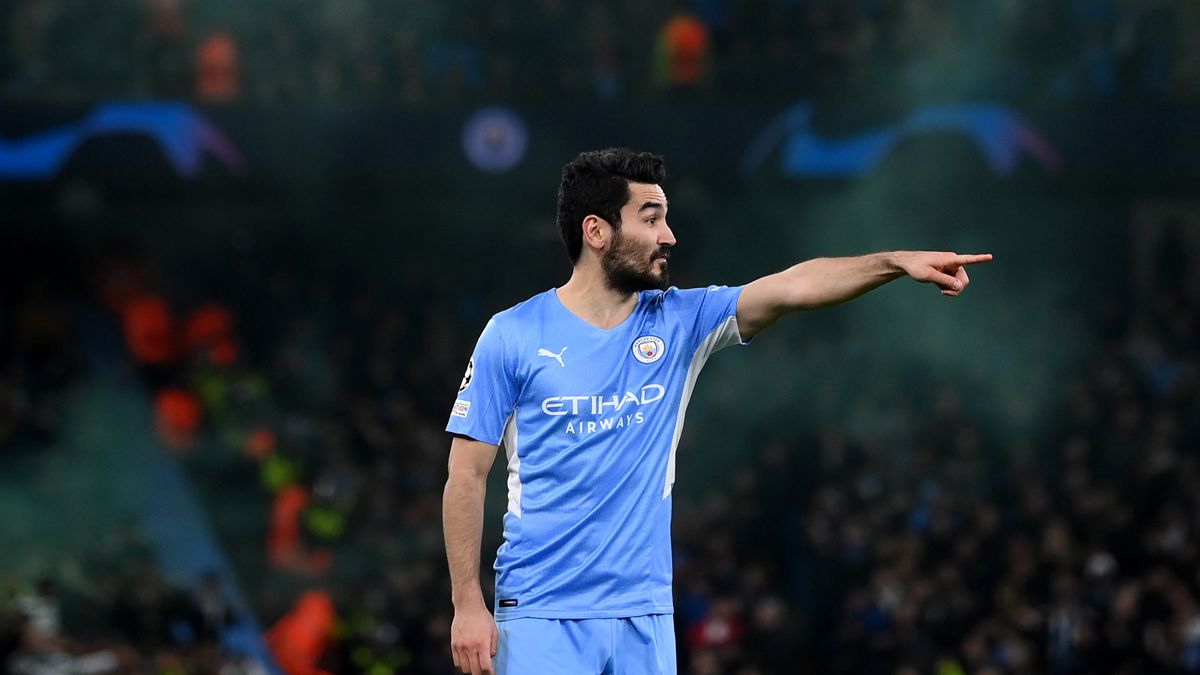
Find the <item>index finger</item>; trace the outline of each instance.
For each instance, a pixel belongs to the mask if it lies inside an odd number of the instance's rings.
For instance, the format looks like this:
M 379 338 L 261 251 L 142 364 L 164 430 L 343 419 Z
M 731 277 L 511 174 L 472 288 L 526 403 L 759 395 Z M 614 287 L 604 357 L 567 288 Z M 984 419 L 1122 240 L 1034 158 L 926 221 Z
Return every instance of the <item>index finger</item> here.
M 960 265 L 964 265 L 973 264 L 991 261 L 993 258 L 993 254 L 966 254 L 956 256 L 954 263 Z

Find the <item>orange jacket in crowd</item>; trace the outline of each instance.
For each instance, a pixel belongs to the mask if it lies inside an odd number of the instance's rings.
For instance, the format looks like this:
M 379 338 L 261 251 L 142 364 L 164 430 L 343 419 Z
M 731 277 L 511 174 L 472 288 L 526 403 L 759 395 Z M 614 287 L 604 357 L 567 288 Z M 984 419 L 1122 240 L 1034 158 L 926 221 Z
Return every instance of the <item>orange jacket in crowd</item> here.
M 301 596 L 292 610 L 278 621 L 266 634 L 267 645 L 281 668 L 288 675 L 329 675 L 318 666 L 331 641 L 336 620 L 336 613 L 331 598 L 323 591 L 308 591 Z
M 225 32 L 216 32 L 206 38 L 200 45 L 196 54 L 197 67 L 196 94 L 199 99 L 206 102 L 227 102 L 236 98 L 240 90 L 240 58 L 238 46 L 232 36 Z

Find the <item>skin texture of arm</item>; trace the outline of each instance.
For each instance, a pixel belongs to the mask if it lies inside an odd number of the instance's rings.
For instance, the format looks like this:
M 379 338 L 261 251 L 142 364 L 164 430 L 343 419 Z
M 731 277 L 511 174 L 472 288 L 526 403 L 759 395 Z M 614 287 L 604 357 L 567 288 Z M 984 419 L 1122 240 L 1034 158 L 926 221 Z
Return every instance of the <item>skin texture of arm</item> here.
M 455 437 L 452 442 L 449 461 L 449 474 L 443 497 L 443 526 L 452 590 L 452 599 L 455 611 L 451 631 L 451 648 L 454 664 L 463 672 L 475 675 L 494 672 L 493 661 L 498 645 L 498 631 L 495 621 L 485 604 L 480 584 L 480 558 L 484 503 L 487 475 L 497 455 L 497 446 L 463 437 Z
M 949 252 L 915 251 L 897 251 L 842 258 L 817 258 L 800 263 L 780 272 L 757 279 L 745 287 L 738 301 L 737 316 L 739 331 L 744 339 L 751 338 L 787 313 L 831 306 L 848 301 L 900 277 L 908 276 L 920 282 L 937 284 L 943 295 L 955 297 L 964 290 L 970 281 L 965 269 L 967 265 L 991 261 L 991 254 L 962 255 Z

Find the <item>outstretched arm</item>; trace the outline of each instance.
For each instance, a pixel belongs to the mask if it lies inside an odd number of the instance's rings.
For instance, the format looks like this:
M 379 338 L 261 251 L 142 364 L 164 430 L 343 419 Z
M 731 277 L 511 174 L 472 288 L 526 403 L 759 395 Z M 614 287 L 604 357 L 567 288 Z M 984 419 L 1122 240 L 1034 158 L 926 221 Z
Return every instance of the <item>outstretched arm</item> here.
M 496 654 L 498 643 L 497 625 L 485 604 L 480 584 L 480 552 L 486 479 L 497 453 L 497 446 L 456 435 L 452 442 L 449 461 L 449 475 L 443 496 L 443 526 L 450 574 L 454 616 L 451 629 L 451 647 L 454 665 L 464 673 L 475 675 L 494 672 L 492 658 Z
M 746 286 L 739 297 L 737 309 L 738 328 L 743 339 L 751 338 L 785 314 L 796 311 L 826 307 L 847 301 L 900 277 L 908 276 L 920 282 L 937 284 L 944 296 L 958 296 L 970 282 L 965 266 L 992 260 L 991 254 L 961 255 L 949 252 L 898 251 L 843 258 L 817 258 L 800 263 L 784 271 L 757 279 Z

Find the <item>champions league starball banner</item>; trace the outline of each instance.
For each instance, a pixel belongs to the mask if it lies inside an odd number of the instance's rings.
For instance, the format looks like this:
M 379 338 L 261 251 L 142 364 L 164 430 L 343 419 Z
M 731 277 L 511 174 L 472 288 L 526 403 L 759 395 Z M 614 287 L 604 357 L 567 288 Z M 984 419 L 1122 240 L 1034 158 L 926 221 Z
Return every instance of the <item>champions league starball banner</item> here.
M 786 111 L 768 125 L 749 146 L 741 161 L 742 171 L 749 174 L 761 169 L 769 155 L 778 150 L 778 170 L 791 178 L 850 178 L 863 175 L 878 168 L 891 150 L 904 140 L 931 133 L 959 135 L 972 143 L 980 158 L 991 171 L 999 175 L 1010 175 L 1022 161 L 1028 161 L 1047 173 L 1057 173 L 1061 166 L 1061 158 L 1052 144 L 1025 119 L 1013 110 L 1001 105 L 973 104 L 923 107 L 898 120 L 841 137 L 824 137 L 812 126 L 813 108 L 808 104 L 800 104 Z
M 100 105 L 77 121 L 57 125 L 16 138 L 0 140 L 0 180 L 49 180 L 55 177 L 87 141 L 95 138 L 117 136 L 145 138 L 153 142 L 172 168 L 182 177 L 192 178 L 197 175 L 206 156 L 211 156 L 230 171 L 239 172 L 244 168 L 244 159 L 237 147 L 196 108 L 182 103 L 110 103 Z M 120 157 L 113 157 L 112 162 L 120 162 Z

